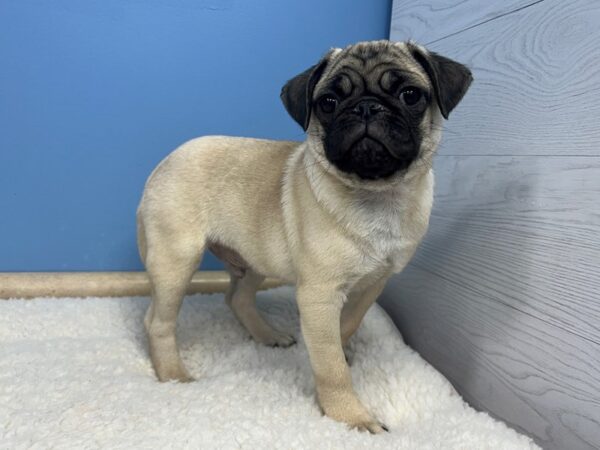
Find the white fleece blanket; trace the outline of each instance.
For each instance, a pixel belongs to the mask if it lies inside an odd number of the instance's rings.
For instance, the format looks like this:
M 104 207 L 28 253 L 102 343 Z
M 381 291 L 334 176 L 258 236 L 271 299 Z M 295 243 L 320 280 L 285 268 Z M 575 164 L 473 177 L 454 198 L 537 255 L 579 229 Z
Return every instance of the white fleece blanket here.
M 197 381 L 186 384 L 157 382 L 148 356 L 142 318 L 148 304 L 148 298 L 117 298 L 0 300 L 0 449 L 51 448 L 238 449 L 532 449 L 537 448 L 530 439 L 466 405 L 442 375 L 404 344 L 395 326 L 379 306 L 372 307 L 351 343 L 352 359 L 351 373 L 357 393 L 371 412 L 391 429 L 377 436 L 352 430 L 320 414 L 314 395 L 314 386 L 305 346 L 299 331 L 298 315 L 291 288 L 280 288 L 259 294 L 259 305 L 273 325 L 293 331 L 299 343 L 287 349 L 264 347 L 253 342 L 223 301 L 223 295 L 200 295 L 187 298 L 180 313 L 178 333 L 183 360 Z

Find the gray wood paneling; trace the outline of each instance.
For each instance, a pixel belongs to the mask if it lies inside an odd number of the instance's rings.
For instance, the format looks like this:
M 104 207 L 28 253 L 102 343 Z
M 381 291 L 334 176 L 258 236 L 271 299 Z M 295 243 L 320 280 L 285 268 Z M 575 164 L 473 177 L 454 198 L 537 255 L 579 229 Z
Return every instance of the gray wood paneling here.
M 481 24 L 538 2 L 541 0 L 508 0 L 502 1 L 480 0 L 445 0 L 431 1 L 395 0 L 393 3 L 390 39 L 399 41 L 408 39 L 412 39 L 423 44 L 427 44 L 461 31 Z
M 437 188 L 436 207 L 433 213 L 428 238 L 422 245 L 420 255 L 415 261 L 426 270 L 452 278 L 458 274 L 465 283 L 481 284 L 489 297 L 498 296 L 504 304 L 595 343 L 600 344 L 600 167 L 600 158 L 538 157 L 440 157 L 436 164 Z
M 561 450 L 597 449 L 600 441 L 598 385 L 598 344 L 567 334 L 557 327 L 549 326 L 541 319 L 523 314 L 499 303 L 497 298 L 489 298 L 471 285 L 464 286 L 459 279 L 448 279 L 412 264 L 402 276 L 393 280 L 384 296 L 383 306 L 393 315 L 407 342 L 447 377 L 470 404 L 503 420 L 516 429 L 532 436 L 543 448 Z
M 600 155 L 600 128 L 597 124 L 600 117 L 600 42 L 600 1 L 588 0 L 570 1 L 546 0 L 526 8 L 432 44 L 430 48 L 467 64 L 474 72 L 475 82 L 465 100 L 452 115 L 440 154 L 541 155 Z M 489 1 L 493 4 L 504 4 L 497 1 Z
M 597 267 L 600 262 L 600 158 L 478 157 L 439 157 L 436 163 L 437 196 L 429 232 L 409 268 L 390 283 L 380 302 L 393 316 L 409 343 L 443 371 L 473 405 L 506 419 L 514 426 L 533 434 L 547 448 L 589 448 L 592 442 L 600 443 L 600 272 Z
M 418 39 L 434 50 L 470 65 L 476 80 L 466 97 L 447 123 L 442 146 L 436 160 L 436 194 L 429 232 L 407 270 L 390 281 L 380 300 L 398 325 L 408 343 L 446 375 L 469 402 L 533 436 L 544 448 L 570 450 L 600 448 L 600 63 L 600 0 L 557 1 L 545 0 L 528 6 L 514 2 L 491 1 L 463 16 L 476 2 L 430 1 L 424 4 L 396 0 L 392 38 L 402 39 L 397 30 L 433 31 L 430 38 Z

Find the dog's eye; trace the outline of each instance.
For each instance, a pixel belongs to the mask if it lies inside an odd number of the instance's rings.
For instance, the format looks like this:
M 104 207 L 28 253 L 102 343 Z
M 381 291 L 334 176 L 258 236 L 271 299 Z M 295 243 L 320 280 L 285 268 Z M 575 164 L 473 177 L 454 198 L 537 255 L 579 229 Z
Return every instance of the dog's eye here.
M 319 105 L 322 111 L 325 113 L 329 114 L 333 112 L 337 107 L 338 102 L 336 98 L 330 95 L 326 95 L 322 97 L 321 97 L 319 101 Z
M 418 88 L 413 86 L 410 86 L 405 88 L 401 91 L 400 96 L 401 100 L 403 100 L 406 105 L 410 106 L 414 105 L 421 99 L 422 95 L 422 91 Z

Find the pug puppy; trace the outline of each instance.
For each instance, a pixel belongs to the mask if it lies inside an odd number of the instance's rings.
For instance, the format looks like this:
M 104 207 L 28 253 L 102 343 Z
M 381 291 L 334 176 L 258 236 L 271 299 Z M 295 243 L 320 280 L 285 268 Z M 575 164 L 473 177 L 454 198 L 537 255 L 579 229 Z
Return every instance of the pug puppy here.
M 300 143 L 225 136 L 202 137 L 187 142 L 166 157 L 149 176 L 137 213 L 139 251 L 151 282 L 152 302 L 144 321 L 148 336 L 152 362 L 159 380 L 192 381 L 177 352 L 176 319 L 188 284 L 207 248 L 224 261 L 232 279 L 225 300 L 252 337 L 262 344 L 285 347 L 295 342 L 293 336 L 268 324 L 255 308 L 255 293 L 267 275 L 295 285 L 301 326 L 315 380 L 318 402 L 325 415 L 354 427 L 377 434 L 387 428 L 369 413 L 354 391 L 343 349 L 391 275 L 403 270 L 427 230 L 433 195 L 432 159 L 441 137 L 442 122 L 457 105 L 473 80 L 467 67 L 410 42 L 372 41 L 330 50 L 319 62 L 286 83 L 280 96 L 289 114 L 306 132 L 306 140 Z

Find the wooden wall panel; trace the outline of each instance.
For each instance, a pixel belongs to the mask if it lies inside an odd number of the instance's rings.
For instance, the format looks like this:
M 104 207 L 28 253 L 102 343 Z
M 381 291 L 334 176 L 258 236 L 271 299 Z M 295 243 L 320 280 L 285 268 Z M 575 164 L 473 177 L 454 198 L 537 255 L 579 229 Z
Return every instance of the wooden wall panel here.
M 600 47 L 598 43 L 600 35 L 600 1 L 586 0 L 572 1 L 547 0 L 452 36 L 430 45 L 431 49 L 467 64 L 474 72 L 475 82 L 463 103 L 452 113 L 440 154 L 455 155 L 476 154 L 499 155 L 600 155 L 600 129 L 597 125 L 600 114 Z M 504 3 L 491 0 L 491 4 Z
M 534 433 L 540 443 L 558 448 L 576 448 L 563 445 L 576 439 L 583 445 L 596 432 L 600 438 L 600 274 L 598 267 L 600 260 L 600 158 L 536 157 L 469 157 L 439 157 L 436 163 L 437 195 L 429 233 L 407 271 L 391 281 L 381 301 L 391 313 L 409 342 L 444 372 L 474 405 L 506 419 L 515 427 Z
M 461 31 L 481 24 L 539 2 L 541 0 L 509 0 L 501 1 L 479 0 L 444 0 L 432 1 L 394 0 L 393 5 L 390 38 L 394 40 L 401 40 L 412 39 L 423 44 L 427 44 Z
M 436 164 L 436 194 L 429 232 L 408 268 L 390 281 L 380 300 L 398 325 L 408 343 L 448 377 L 469 402 L 533 436 L 545 449 L 600 449 L 600 63 L 600 1 L 592 0 L 517 2 L 491 1 L 465 15 L 474 2 L 430 1 L 426 3 L 395 1 L 391 38 L 403 39 L 398 30 L 432 31 L 429 48 L 469 64 L 476 80 L 463 102 L 450 116 Z

